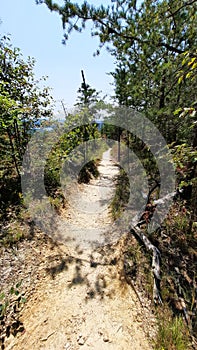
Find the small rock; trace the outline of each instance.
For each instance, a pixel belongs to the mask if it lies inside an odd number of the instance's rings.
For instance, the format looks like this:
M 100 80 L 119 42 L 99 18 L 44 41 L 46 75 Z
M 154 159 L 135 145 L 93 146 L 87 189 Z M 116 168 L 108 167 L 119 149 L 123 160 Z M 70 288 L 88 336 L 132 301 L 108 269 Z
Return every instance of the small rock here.
M 79 345 L 84 345 L 85 343 L 85 338 L 80 334 L 78 337 L 77 341 Z
M 103 341 L 105 342 L 109 342 L 109 336 L 106 334 L 104 334 L 103 337 Z
M 109 289 L 105 289 L 105 295 L 109 297 L 112 295 L 112 291 Z
M 82 338 L 78 340 L 78 344 L 80 345 L 84 345 L 85 341 L 84 338 Z
M 102 330 L 98 330 L 98 334 L 101 335 L 103 335 L 103 331 Z

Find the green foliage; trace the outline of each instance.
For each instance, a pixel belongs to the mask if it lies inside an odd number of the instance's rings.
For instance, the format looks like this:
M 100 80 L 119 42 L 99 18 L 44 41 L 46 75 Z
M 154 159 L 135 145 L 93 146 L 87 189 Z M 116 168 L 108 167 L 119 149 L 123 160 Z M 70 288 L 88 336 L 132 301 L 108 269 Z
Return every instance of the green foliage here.
M 15 225 L 12 225 L 6 229 L 2 230 L 2 232 L 0 236 L 0 245 L 2 245 L 6 247 L 11 246 L 11 247 L 17 244 L 20 240 L 24 239 L 25 235 L 23 230 L 21 227 L 21 225 L 16 223 Z
M 46 162 L 45 169 L 44 180 L 46 191 L 50 198 L 51 203 L 58 211 L 65 206 L 65 199 L 61 187 L 67 186 L 72 178 L 76 178 L 77 174 L 79 183 L 83 182 L 88 183 L 92 176 L 97 177 L 98 173 L 95 160 L 90 161 L 86 164 L 87 151 L 89 157 L 93 156 L 94 160 L 98 155 L 98 150 L 94 147 L 94 143 L 92 142 L 92 148 L 90 144 L 88 148 L 83 145 L 85 141 L 93 141 L 100 136 L 96 124 L 92 123 L 80 126 L 81 119 L 88 123 L 88 119 L 93 117 L 88 113 L 88 110 L 84 109 L 75 114 L 69 114 L 65 124 L 65 132 L 68 128 L 68 132 L 63 133 L 63 134 L 53 148 Z M 70 129 L 70 126 L 75 124 L 75 121 L 80 125 Z M 80 171 L 79 171 L 81 164 L 85 164 Z M 64 176 L 60 179 L 60 173 Z
M 70 174 L 71 169 L 69 169 L 69 176 L 75 175 L 76 170 L 75 168 L 84 162 L 86 163 L 87 152 L 90 157 L 90 153 L 95 159 L 97 151 L 94 145 L 93 141 L 101 136 L 99 134 L 96 123 L 92 123 L 92 115 L 86 107 L 80 111 L 74 114 L 69 114 L 64 127 L 65 131 L 53 148 L 48 157 L 45 168 L 45 184 L 47 193 L 53 197 L 60 188 L 61 187 L 60 178 L 60 172 L 63 165 L 64 167 L 64 162 L 68 162 L 73 163 L 73 174 Z M 90 144 L 88 149 L 86 144 L 85 146 L 85 141 L 92 141 L 92 148 Z M 63 171 L 66 175 L 67 169 L 63 168 Z M 73 127 L 75 123 L 79 126 Z
M 174 204 L 169 213 L 168 216 L 164 222 L 162 231 L 160 235 L 156 234 L 152 237 L 159 247 L 161 254 L 164 258 L 162 264 L 162 269 L 163 275 L 161 283 L 161 288 L 163 301 L 168 304 L 168 307 L 173 311 L 173 315 L 180 316 L 186 318 L 189 326 L 190 332 L 196 333 L 196 329 L 197 321 L 195 309 L 196 297 L 195 298 L 196 275 L 196 248 L 197 250 L 196 241 L 196 228 L 193 222 L 193 212 L 185 206 L 186 202 L 179 203 Z M 184 313 L 186 309 L 186 314 Z
M 84 73 L 82 70 L 82 75 L 83 81 L 80 88 L 78 90 L 78 99 L 77 97 L 78 102 L 76 104 L 79 108 L 90 107 L 97 102 L 98 102 L 99 93 L 96 90 L 96 89 L 90 87 L 90 85 L 86 83 L 84 75 Z
M 58 214 L 61 214 L 61 209 L 65 207 L 66 201 L 62 193 L 58 191 L 53 196 L 51 195 L 49 196 L 49 200 L 52 206 L 54 207 Z
M 113 219 L 115 220 L 119 218 L 127 203 L 128 203 L 130 191 L 130 186 L 129 179 L 124 169 L 120 169 L 120 173 L 116 176 L 116 187 L 115 194 L 111 203 L 111 211 Z
M 20 292 L 20 288 L 22 283 L 22 281 L 11 287 L 7 295 L 3 292 L 0 293 L 0 318 L 1 324 L 0 328 L 1 332 L 0 340 L 1 344 L 1 349 L 5 349 L 5 338 L 9 338 L 11 334 L 14 336 L 16 336 L 18 332 L 22 332 L 24 331 L 24 327 L 22 322 L 20 321 L 20 317 L 19 313 L 23 305 L 26 301 L 26 298 L 24 297 L 24 293 Z
M 0 40 L 0 141 L 1 145 L 0 154 L 1 159 L 0 174 L 0 188 L 2 193 L 1 204 L 1 215 L 6 215 L 9 206 L 19 204 L 22 198 L 20 194 L 21 193 L 20 182 L 20 173 L 22 161 L 25 150 L 34 128 L 39 120 L 44 117 L 49 118 L 52 112 L 51 105 L 52 98 L 47 87 L 39 88 L 39 81 L 35 79 L 33 71 L 35 63 L 34 59 L 29 58 L 25 62 L 19 49 L 11 46 L 9 37 L 1 37 Z
M 154 1 L 146 0 L 137 6 L 135 1 L 115 1 L 110 5 L 105 7 L 102 5 L 97 7 L 86 2 L 80 4 L 67 1 L 62 7 L 50 0 L 46 0 L 45 3 L 51 11 L 55 11 L 60 14 L 65 32 L 65 43 L 73 31 L 83 31 L 88 20 L 92 22 L 92 35 L 98 36 L 100 40 L 100 49 L 105 43 L 110 53 L 116 58 L 116 69 L 112 74 L 114 78 L 116 98 L 120 104 L 134 107 L 143 112 L 154 121 L 169 142 L 174 141 L 184 128 L 179 118 L 173 117 L 173 113 L 179 105 L 183 109 L 187 102 L 195 99 L 196 83 L 196 53 L 196 16 L 197 10 L 195 2 L 187 3 L 183 0 L 179 1 L 171 0 Z M 186 79 L 180 79 L 178 74 L 182 69 L 183 53 L 185 57 L 184 65 L 192 69 L 184 75 Z
M 193 175 L 195 164 L 196 166 L 197 158 L 197 149 L 196 151 L 193 147 L 186 145 L 188 144 L 183 144 L 175 146 L 174 145 L 173 154 L 174 161 L 176 165 L 176 169 L 178 177 L 177 176 L 179 188 L 181 189 L 184 187 L 192 185 L 196 183 L 196 179 Z
M 92 160 L 86 164 L 85 165 L 80 171 L 78 175 L 78 183 L 89 183 L 92 178 L 98 178 L 99 174 L 97 167 L 97 166 L 96 162 Z
M 183 53 L 184 57 L 182 61 L 182 69 L 179 71 L 178 76 L 179 76 L 178 83 L 181 84 L 181 83 L 184 79 L 188 79 L 192 81 L 196 79 L 197 67 L 197 50 L 195 50 L 192 52 L 188 50 Z
M 158 331 L 157 340 L 155 346 L 155 350 L 180 350 L 191 349 L 189 341 L 189 336 L 188 331 L 181 317 L 172 317 L 169 313 L 169 312 L 165 310 L 165 312 L 163 311 L 163 315 L 160 316 L 160 319 L 158 323 L 159 328 Z

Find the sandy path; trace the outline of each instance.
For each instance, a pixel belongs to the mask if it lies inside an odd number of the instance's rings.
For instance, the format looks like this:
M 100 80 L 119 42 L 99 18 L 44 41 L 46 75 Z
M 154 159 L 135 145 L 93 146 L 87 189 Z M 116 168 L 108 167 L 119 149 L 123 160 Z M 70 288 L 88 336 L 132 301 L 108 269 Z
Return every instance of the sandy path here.
M 121 279 L 121 242 L 110 246 L 92 250 L 88 248 L 82 248 L 74 242 L 67 247 L 61 244 L 62 261 L 50 269 L 49 273 L 34 294 L 26 304 L 23 311 L 22 318 L 26 332 L 10 340 L 6 349 L 31 350 L 37 349 L 56 350 L 76 350 L 80 349 L 107 350 L 130 350 L 148 350 L 152 349 L 145 331 L 146 325 L 150 320 L 151 316 L 149 311 L 141 306 L 132 288 L 124 283 Z M 101 175 L 99 179 L 92 181 L 90 185 L 83 185 L 77 193 L 70 198 L 70 205 L 65 215 L 70 221 L 73 231 L 71 236 L 78 235 L 80 230 L 82 236 L 81 243 L 88 227 L 98 239 L 96 231 L 104 231 L 111 223 L 107 207 L 110 199 L 113 195 L 113 185 L 112 178 L 117 172 L 117 168 L 110 159 L 109 152 L 105 152 L 99 170 Z
M 108 232 L 109 232 L 112 224 L 108 208 L 114 192 L 114 183 L 112 180 L 114 176 L 118 174 L 118 168 L 110 158 L 110 150 L 103 153 L 103 158 L 98 168 L 100 175 L 98 179 L 91 180 L 91 181 L 88 185 L 84 184 L 77 186 L 69 195 L 69 206 L 62 217 L 62 221 L 58 228 L 60 230 L 63 242 L 66 236 L 67 246 L 73 247 L 78 245 L 83 249 L 92 248 L 98 245 L 101 245 L 106 242 Z

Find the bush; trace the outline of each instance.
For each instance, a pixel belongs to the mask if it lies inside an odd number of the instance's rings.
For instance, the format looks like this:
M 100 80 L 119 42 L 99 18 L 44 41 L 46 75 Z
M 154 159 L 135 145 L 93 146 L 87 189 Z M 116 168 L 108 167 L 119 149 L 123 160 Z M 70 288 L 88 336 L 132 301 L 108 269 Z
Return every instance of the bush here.
M 89 183 L 92 178 L 92 177 L 97 178 L 98 178 L 99 174 L 97 167 L 97 162 L 93 160 L 92 160 L 86 164 L 80 171 L 78 177 L 78 183 Z

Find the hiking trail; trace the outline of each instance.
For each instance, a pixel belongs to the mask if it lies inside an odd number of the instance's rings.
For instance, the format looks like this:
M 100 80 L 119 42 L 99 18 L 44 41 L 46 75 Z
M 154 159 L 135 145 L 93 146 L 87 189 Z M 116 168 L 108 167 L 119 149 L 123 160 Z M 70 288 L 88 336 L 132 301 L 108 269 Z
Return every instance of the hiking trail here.
M 118 242 L 98 247 L 84 246 L 77 243 L 78 239 L 70 240 L 68 245 L 62 243 L 58 244 L 58 248 L 61 252 L 61 262 L 53 256 L 53 264 L 48 268 L 46 276 L 40 282 L 24 306 L 21 318 L 25 329 L 24 333 L 10 338 L 5 348 L 9 350 L 42 350 L 80 350 L 149 350 L 153 349 L 150 339 L 154 337 L 154 316 L 150 310 L 151 301 L 145 301 L 142 306 L 132 288 L 123 279 L 121 273 L 123 262 L 121 258 L 123 246 L 121 237 Z M 104 235 L 112 224 L 109 209 L 109 204 L 115 190 L 113 179 L 118 172 L 118 168 L 110 157 L 110 150 L 105 152 L 98 168 L 100 175 L 97 179 L 92 179 L 89 184 L 83 184 L 74 189 L 69 198 L 68 208 L 62 214 L 69 224 L 65 228 L 65 235 L 69 234 L 72 238 L 79 237 L 80 243 L 87 233 L 95 235 L 95 240 Z

